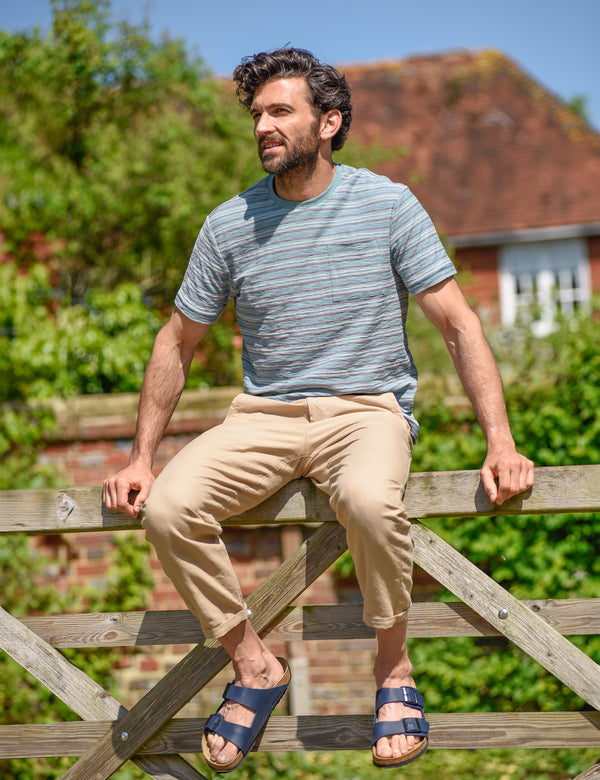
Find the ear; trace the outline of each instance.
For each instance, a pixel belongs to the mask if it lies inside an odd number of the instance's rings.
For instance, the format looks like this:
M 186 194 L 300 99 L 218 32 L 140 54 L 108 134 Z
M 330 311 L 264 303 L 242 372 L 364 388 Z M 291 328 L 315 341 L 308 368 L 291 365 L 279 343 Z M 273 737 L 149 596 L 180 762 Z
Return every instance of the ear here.
M 342 123 L 342 117 L 341 112 L 337 109 L 333 109 L 321 115 L 320 120 L 320 132 L 321 140 L 331 140 L 336 135 L 340 128 Z

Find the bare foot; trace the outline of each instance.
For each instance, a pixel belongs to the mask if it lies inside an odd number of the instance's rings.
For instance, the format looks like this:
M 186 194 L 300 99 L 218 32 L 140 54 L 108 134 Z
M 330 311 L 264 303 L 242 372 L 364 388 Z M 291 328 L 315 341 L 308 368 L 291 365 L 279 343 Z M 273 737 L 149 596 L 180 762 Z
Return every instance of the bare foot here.
M 235 678 L 235 684 L 249 688 L 264 689 L 275 687 L 281 679 L 284 669 L 276 658 L 272 656 L 268 658 L 262 659 L 262 663 L 251 670 L 245 667 L 236 669 L 236 665 L 234 662 Z M 206 739 L 209 748 L 212 761 L 218 764 L 228 764 L 238 755 L 239 749 L 235 744 L 214 733 L 207 732 Z M 248 727 L 252 725 L 255 711 L 238 703 L 227 700 L 218 710 L 228 722 Z
M 423 738 L 400 734 L 389 737 L 383 737 L 376 742 L 376 752 L 379 758 L 398 758 L 409 753 Z M 407 717 L 422 718 L 423 716 L 420 710 L 416 710 L 398 702 L 391 702 L 381 706 L 376 721 L 397 721 Z M 386 681 L 381 687 L 415 687 L 414 679 L 410 678 L 405 678 L 401 680 Z
M 387 629 L 377 629 L 378 650 L 374 667 L 375 682 L 377 689 L 388 688 L 415 687 L 412 675 L 412 667 L 407 652 L 407 621 L 400 621 Z M 403 734 L 380 738 L 374 747 L 377 757 L 388 760 L 398 759 L 410 752 L 421 742 L 422 738 Z M 410 717 L 423 718 L 421 711 L 399 702 L 389 702 L 380 707 L 376 721 L 395 721 Z

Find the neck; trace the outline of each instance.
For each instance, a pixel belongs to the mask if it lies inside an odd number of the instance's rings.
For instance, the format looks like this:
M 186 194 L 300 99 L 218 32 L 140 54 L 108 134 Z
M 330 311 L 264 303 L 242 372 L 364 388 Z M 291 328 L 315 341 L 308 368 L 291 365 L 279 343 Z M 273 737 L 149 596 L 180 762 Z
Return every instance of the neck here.
M 281 175 L 275 176 L 275 190 L 278 196 L 285 200 L 296 201 L 308 200 L 316 197 L 326 190 L 332 182 L 335 172 L 335 165 L 331 159 L 327 160 L 320 156 L 312 163 L 296 168 Z

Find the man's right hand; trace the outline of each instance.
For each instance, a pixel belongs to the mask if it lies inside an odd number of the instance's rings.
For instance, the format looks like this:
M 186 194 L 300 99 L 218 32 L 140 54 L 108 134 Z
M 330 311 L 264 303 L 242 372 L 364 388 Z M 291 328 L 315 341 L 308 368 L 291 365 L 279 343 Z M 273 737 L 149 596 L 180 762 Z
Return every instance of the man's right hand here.
M 134 517 L 138 515 L 149 493 L 154 477 L 150 468 L 135 464 L 131 464 L 113 476 L 106 479 L 103 484 L 103 501 L 108 508 L 120 511 Z

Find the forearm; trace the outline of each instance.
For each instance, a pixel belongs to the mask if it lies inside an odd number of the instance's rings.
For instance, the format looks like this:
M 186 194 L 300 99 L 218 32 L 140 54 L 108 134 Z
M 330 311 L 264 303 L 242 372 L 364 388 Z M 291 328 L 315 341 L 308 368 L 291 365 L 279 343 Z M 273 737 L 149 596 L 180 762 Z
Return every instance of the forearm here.
M 108 508 L 123 511 L 132 516 L 137 516 L 149 494 L 154 477 L 151 468 L 157 449 L 186 382 L 196 345 L 208 330 L 209 325 L 193 322 L 176 309 L 170 319 L 157 335 L 149 364 L 146 371 L 140 397 L 136 430 L 129 465 L 116 474 L 105 479 L 103 485 L 103 500 Z
M 135 436 L 129 463 L 139 462 L 151 468 L 158 447 L 185 385 L 188 372 L 173 353 L 155 355 L 157 345 L 147 368 L 140 397 Z
M 145 375 L 140 396 L 136 431 L 129 463 L 136 463 L 150 468 L 159 445 L 186 383 L 197 340 L 186 341 L 178 317 L 175 315 L 157 335 L 151 357 Z
M 500 503 L 532 486 L 534 478 L 533 463 L 516 451 L 507 416 L 501 379 L 495 359 L 485 337 L 478 317 L 468 305 L 453 279 L 439 284 L 416 296 L 425 313 L 441 332 L 455 365 L 459 377 L 472 404 L 487 441 L 487 455 L 481 471 L 482 482 L 491 501 Z
M 478 317 L 473 313 L 468 322 L 445 337 L 446 343 L 453 360 L 457 373 L 473 407 L 489 446 L 498 441 L 509 442 L 513 441 L 507 416 L 502 383 L 498 367 L 490 347 L 483 333 Z

